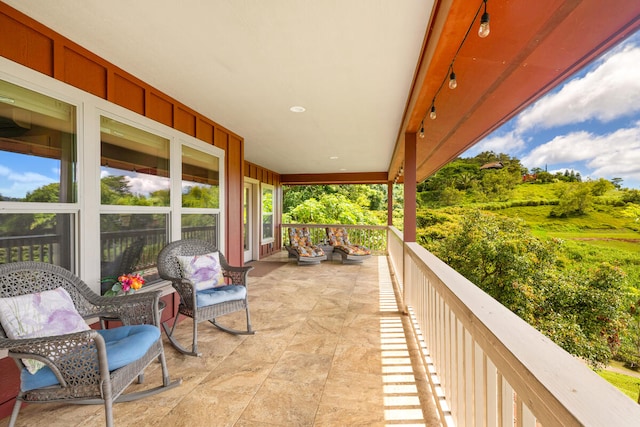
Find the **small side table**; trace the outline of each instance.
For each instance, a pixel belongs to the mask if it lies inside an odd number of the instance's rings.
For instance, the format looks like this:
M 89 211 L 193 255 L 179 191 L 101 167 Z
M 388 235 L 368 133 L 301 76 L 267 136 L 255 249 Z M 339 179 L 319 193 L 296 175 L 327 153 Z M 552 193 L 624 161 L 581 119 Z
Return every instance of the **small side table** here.
M 321 248 L 327 257 L 328 260 L 333 260 L 334 247 L 332 245 L 318 244 L 320 245 L 316 245 Z
M 116 317 L 100 317 L 99 320 L 101 329 L 105 329 L 106 327 L 106 322 L 115 321 L 120 321 L 120 319 Z M 159 319 L 160 320 L 161 320 L 163 311 L 166 306 L 166 304 L 164 301 L 160 300 L 158 305 Z

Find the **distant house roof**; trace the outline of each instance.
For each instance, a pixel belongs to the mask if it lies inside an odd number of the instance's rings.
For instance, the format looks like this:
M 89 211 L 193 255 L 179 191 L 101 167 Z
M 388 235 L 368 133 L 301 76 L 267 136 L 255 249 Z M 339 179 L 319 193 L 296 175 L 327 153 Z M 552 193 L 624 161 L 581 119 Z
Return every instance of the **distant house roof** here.
M 503 163 L 499 161 L 497 162 L 495 162 L 487 163 L 481 166 L 480 169 L 500 169 L 504 167 Z

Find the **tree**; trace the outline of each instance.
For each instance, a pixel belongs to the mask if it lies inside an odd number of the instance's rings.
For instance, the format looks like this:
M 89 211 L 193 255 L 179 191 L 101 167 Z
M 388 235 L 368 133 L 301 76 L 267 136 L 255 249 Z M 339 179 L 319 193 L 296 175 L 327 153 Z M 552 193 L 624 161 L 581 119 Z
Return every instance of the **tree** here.
M 455 228 L 442 240 L 430 244 L 428 248 L 453 268 L 518 315 L 529 322 L 533 322 L 538 295 L 533 290 L 543 279 L 546 272 L 551 269 L 556 258 L 555 241 L 545 242 L 536 239 L 527 232 L 522 221 L 509 219 L 478 211 L 471 211 L 464 214 Z
M 623 179 L 619 177 L 615 177 L 611 179 L 612 184 L 618 189 L 621 189 L 622 184 L 623 180 Z
M 618 356 L 629 368 L 635 369 L 640 367 L 640 298 L 636 301 L 634 301 L 629 304 L 629 319 L 627 333 L 623 335 L 620 350 Z
M 386 205 L 387 193 L 386 186 L 380 185 L 306 185 L 302 186 L 289 186 L 284 188 L 283 195 L 283 213 L 289 212 L 297 206 L 312 198 L 319 200 L 324 194 L 338 194 L 342 195 L 350 201 L 364 208 L 371 210 L 379 210 L 386 209 Z
M 25 200 L 29 202 L 37 202 L 54 203 L 59 202 L 59 190 L 60 188 L 59 183 L 52 183 L 37 188 L 32 191 L 26 194 Z
M 640 190 L 634 189 L 628 189 L 623 192 L 622 197 L 622 201 L 626 203 L 629 203 L 640 204 Z
M 613 184 L 609 181 L 603 178 L 599 179 L 591 183 L 591 191 L 592 195 L 597 196 L 603 196 L 606 192 L 615 188 Z
M 453 186 L 448 186 L 441 191 L 440 196 L 440 201 L 442 205 L 447 206 L 457 205 L 463 200 L 464 196 L 464 192 L 458 189 Z
M 125 176 L 117 176 L 109 175 L 100 179 L 101 187 L 101 204 L 115 204 L 121 198 L 131 194 Z
M 593 202 L 591 189 L 587 186 L 575 183 L 565 185 L 559 190 L 557 195 L 559 200 L 558 205 L 554 206 L 550 213 L 550 217 L 560 217 L 562 218 L 570 216 L 583 215 L 591 208 Z
M 183 207 L 200 208 L 219 208 L 219 190 L 217 186 L 201 186 L 197 185 L 195 186 L 191 186 L 183 189 L 182 198 L 182 203 Z M 161 197 L 168 197 L 169 193 L 165 192 L 166 194 L 155 195 Z
M 626 276 L 618 267 L 603 263 L 593 270 L 569 270 L 561 267 L 562 241 L 557 239 L 542 240 L 534 237 L 527 229 L 524 222 L 477 211 L 467 211 L 462 214 L 454 225 L 438 223 L 437 229 L 447 229 L 448 233 L 432 234 L 428 231 L 420 237 L 437 235 L 437 239 L 425 239 L 420 242 L 453 268 L 505 306 L 542 332 L 567 351 L 586 360 L 594 366 L 605 364 L 616 353 L 626 325 L 626 315 L 623 308 L 622 298 Z
M 283 216 L 283 221 L 288 222 L 326 224 L 378 224 L 376 217 L 365 210 L 360 206 L 347 199 L 344 195 L 338 194 L 324 194 L 317 200 L 313 198 L 306 200 Z
M 508 200 L 516 184 L 520 182 L 521 176 L 519 173 L 516 177 L 513 173 L 506 169 L 502 169 L 500 170 L 487 170 L 482 178 L 480 187 L 488 200 L 499 200 L 501 201 Z
M 534 324 L 538 329 L 567 351 L 587 361 L 594 367 L 600 367 L 608 362 L 616 354 L 620 344 L 620 336 L 624 334 L 628 322 L 623 302 L 625 275 L 621 269 L 607 263 L 602 263 L 594 269 L 560 272 L 554 280 L 548 280 L 542 288 L 544 301 Z

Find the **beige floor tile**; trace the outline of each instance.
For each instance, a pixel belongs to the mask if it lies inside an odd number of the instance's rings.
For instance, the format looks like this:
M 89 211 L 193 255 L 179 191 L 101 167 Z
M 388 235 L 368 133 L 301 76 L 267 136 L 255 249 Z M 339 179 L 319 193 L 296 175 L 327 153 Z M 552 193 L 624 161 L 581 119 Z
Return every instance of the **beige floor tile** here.
M 411 326 L 398 311 L 385 257 L 373 257 L 358 265 L 342 265 L 339 260 L 309 267 L 299 266 L 281 253 L 273 257 L 286 263 L 262 277 L 249 277 L 250 312 L 255 335 L 232 336 L 205 322 L 199 323 L 198 348 L 203 357 L 185 356 L 174 350 L 164 336 L 167 362 L 172 379 L 182 378 L 182 386 L 136 402 L 116 404 L 113 409 L 117 427 L 167 425 L 196 427 L 345 426 L 438 425 L 437 414 L 424 373 L 414 374 L 411 357 L 420 357 L 415 345 L 406 346 L 403 329 Z M 83 427 L 104 426 L 103 406 L 27 405 L 21 411 L 16 425 L 34 427 Z M 133 384 L 127 392 L 159 384 L 161 380 L 160 363 L 154 363 L 146 369 L 144 385 Z M 186 319 L 179 324 L 176 335 L 184 345 L 191 345 L 192 320 Z M 223 324 L 240 329 L 245 326 L 245 315 L 241 312 L 219 318 Z M 6 427 L 9 419 L 0 420 L 0 427 Z

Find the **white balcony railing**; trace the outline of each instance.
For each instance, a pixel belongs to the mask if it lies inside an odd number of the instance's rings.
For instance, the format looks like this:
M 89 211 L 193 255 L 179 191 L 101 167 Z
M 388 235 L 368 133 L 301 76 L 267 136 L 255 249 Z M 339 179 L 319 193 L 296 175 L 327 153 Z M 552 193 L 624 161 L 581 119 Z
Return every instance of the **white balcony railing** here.
M 425 249 L 416 243 L 402 243 L 402 234 L 391 226 L 388 233 L 388 252 L 395 276 L 403 289 L 404 302 L 412 318 L 417 339 L 423 344 L 423 361 L 428 372 L 442 418 L 458 426 L 616 426 L 640 426 L 640 406 L 619 391 L 578 360 L 562 349 Z

